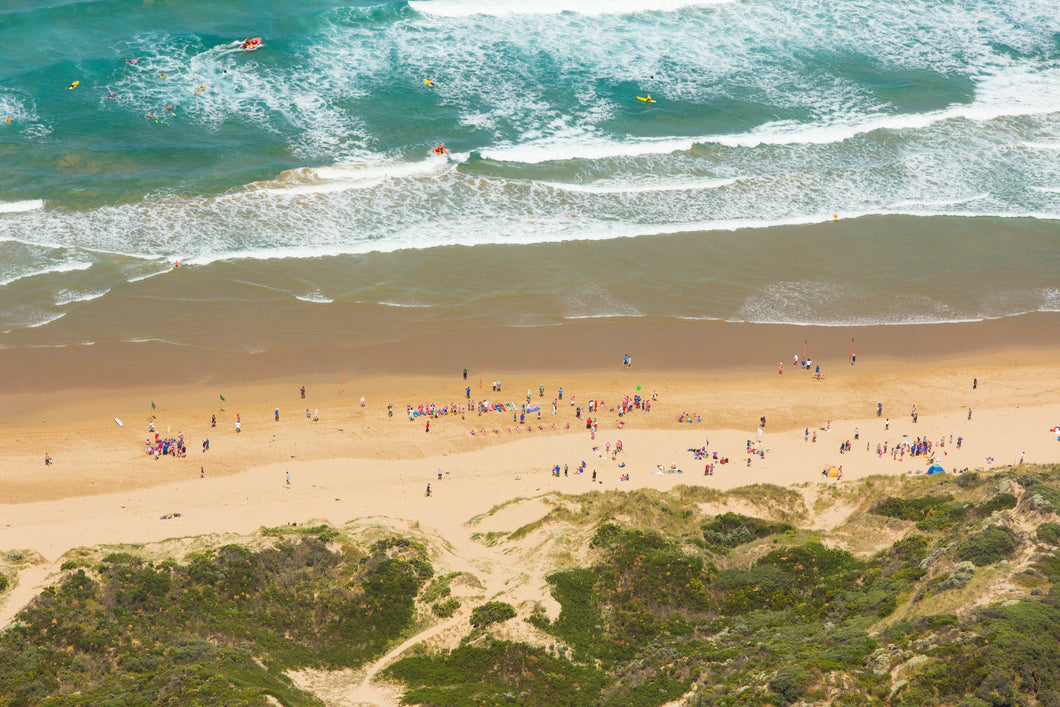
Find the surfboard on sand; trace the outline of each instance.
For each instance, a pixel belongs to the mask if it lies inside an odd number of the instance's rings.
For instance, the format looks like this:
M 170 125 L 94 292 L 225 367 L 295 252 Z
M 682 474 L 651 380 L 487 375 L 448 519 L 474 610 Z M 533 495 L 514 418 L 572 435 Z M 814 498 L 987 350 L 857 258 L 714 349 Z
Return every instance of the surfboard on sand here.
M 123 427 L 123 423 L 121 419 L 115 417 L 114 420 L 118 427 Z

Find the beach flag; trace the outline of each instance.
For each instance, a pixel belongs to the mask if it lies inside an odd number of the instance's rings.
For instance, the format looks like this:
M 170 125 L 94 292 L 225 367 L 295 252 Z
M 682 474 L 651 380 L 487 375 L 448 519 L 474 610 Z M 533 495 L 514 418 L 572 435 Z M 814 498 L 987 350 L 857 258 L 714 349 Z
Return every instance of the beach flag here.
M 156 405 L 154 401 L 152 401 L 151 404 L 152 410 L 154 410 L 156 409 Z
M 221 395 L 219 396 L 221 401 L 225 401 L 225 396 L 224 398 L 223 394 L 219 394 Z

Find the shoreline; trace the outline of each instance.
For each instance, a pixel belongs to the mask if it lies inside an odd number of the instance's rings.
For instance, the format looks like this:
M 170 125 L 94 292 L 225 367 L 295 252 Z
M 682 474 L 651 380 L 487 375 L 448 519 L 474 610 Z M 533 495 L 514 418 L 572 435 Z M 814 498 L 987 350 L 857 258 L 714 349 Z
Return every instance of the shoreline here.
M 0 349 L 0 411 L 0 426 L 10 425 L 21 414 L 55 404 L 69 393 L 88 398 L 214 385 L 225 386 L 299 380 L 318 382 L 339 381 L 344 373 L 351 379 L 421 376 L 445 378 L 468 368 L 470 381 L 535 372 L 549 374 L 619 371 L 623 354 L 633 355 L 633 373 L 726 374 L 776 370 L 778 362 L 790 367 L 793 354 L 806 354 L 827 372 L 848 366 L 849 351 L 854 349 L 858 370 L 917 369 L 953 362 L 1003 364 L 1004 353 L 1014 365 L 1057 360 L 1053 353 L 1060 350 L 1060 313 L 1038 313 L 996 320 L 946 324 L 884 325 L 841 327 L 631 318 L 577 321 L 555 326 L 454 328 L 427 335 L 408 334 L 397 340 L 365 345 L 353 344 L 354 333 L 329 346 L 315 346 L 311 340 L 288 340 L 281 346 L 255 353 L 211 350 L 159 342 L 119 343 L 74 346 Z

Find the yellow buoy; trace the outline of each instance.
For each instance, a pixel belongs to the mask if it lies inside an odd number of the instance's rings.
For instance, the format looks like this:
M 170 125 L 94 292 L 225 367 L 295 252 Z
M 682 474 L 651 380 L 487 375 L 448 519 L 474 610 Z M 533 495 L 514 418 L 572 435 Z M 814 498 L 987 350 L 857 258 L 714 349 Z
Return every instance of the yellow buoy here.
M 75 80 L 69 87 L 68 85 L 68 90 L 72 90 L 78 86 L 80 82 L 78 81 L 80 80 Z

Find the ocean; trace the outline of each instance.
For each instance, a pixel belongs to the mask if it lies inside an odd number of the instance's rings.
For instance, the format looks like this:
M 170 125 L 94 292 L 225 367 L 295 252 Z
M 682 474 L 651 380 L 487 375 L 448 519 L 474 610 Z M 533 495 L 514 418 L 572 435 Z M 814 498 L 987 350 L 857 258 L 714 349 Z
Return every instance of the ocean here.
M 842 326 L 973 321 L 1060 310 L 1060 19 L 1055 0 L 803 0 L 595 0 L 409 0 L 398 2 L 299 0 L 8 0 L 0 14 L 0 348 L 150 341 L 228 351 L 257 351 L 307 340 L 394 341 L 432 332 L 489 326 L 550 327 L 582 318 L 650 318 Z M 261 36 L 261 48 L 244 52 L 241 40 Z

